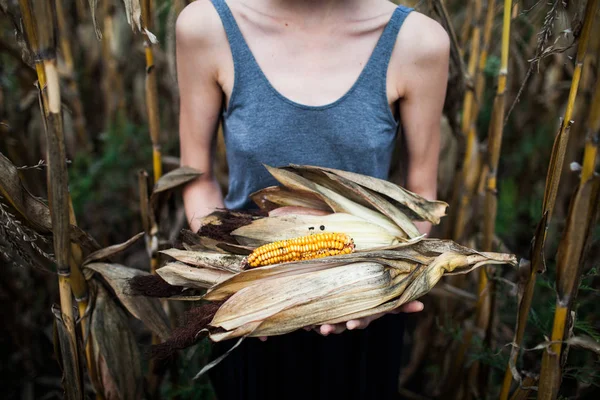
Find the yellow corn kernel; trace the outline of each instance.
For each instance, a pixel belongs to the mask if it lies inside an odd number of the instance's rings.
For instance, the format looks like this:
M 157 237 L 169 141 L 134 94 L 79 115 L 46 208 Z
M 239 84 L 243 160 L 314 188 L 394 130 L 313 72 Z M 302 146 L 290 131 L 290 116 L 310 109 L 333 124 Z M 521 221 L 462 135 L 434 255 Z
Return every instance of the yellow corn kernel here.
M 296 238 L 274 242 L 258 247 L 248 256 L 247 261 L 250 267 L 255 267 L 275 264 L 281 262 L 285 262 L 311 259 L 335 255 L 352 253 L 354 249 L 354 244 L 352 239 L 347 235 L 343 233 L 317 233 Z

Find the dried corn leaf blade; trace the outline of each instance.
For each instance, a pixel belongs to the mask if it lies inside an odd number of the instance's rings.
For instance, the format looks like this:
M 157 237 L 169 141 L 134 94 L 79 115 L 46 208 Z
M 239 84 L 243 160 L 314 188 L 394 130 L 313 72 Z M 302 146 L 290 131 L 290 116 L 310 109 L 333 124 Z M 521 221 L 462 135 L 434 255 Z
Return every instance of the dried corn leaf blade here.
M 449 273 L 457 273 L 462 270 L 466 272 L 471 271 L 483 265 L 490 264 L 508 264 L 517 265 L 516 257 L 509 255 L 498 253 L 477 253 L 473 254 L 463 253 L 447 252 L 440 255 L 430 264 L 421 269 L 417 270 L 415 278 L 402 294 L 397 302 L 397 306 L 399 306 L 413 300 L 427 293 L 434 287 L 444 274 Z
M 155 183 L 150 200 L 151 204 L 154 204 L 158 195 L 188 183 L 202 175 L 201 172 L 193 168 L 184 166 L 176 169 L 164 175 Z
M 127 20 L 129 24 L 133 30 L 141 31 L 141 6 L 139 0 L 123 0 L 125 7 L 126 12 Z
M 216 244 L 216 247 L 221 250 L 228 254 L 234 254 L 239 255 L 246 256 L 252 253 L 255 247 L 248 246 L 238 245 L 222 242 Z
M 397 298 L 372 308 L 348 314 L 337 318 L 325 321 L 321 324 L 335 324 L 351 320 L 352 319 L 358 319 L 385 312 L 388 312 L 398 307 Z M 418 265 L 410 274 L 400 274 L 394 279 L 393 292 L 396 297 L 403 293 L 406 289 L 421 272 L 426 267 L 422 265 Z
M 168 319 L 158 299 L 141 296 L 133 296 L 127 293 L 128 286 L 128 281 L 135 276 L 144 275 L 148 275 L 147 272 L 123 266 L 118 264 L 100 263 L 88 263 L 84 268 L 97 272 L 104 278 L 115 292 L 121 302 L 132 315 L 143 322 L 149 330 L 164 340 L 168 338 L 170 331 Z
M 393 235 L 399 238 L 405 238 L 406 234 L 391 220 L 387 217 L 378 212 L 352 201 L 340 194 L 332 190 L 311 181 L 293 172 L 287 170 L 270 167 L 265 165 L 265 166 L 274 178 L 282 184 L 290 189 L 314 193 L 324 201 L 337 213 L 346 213 L 354 215 L 381 226 L 387 230 Z
M 90 8 L 91 18 L 97 39 L 100 40 L 102 39 L 102 34 L 100 28 L 99 28 L 97 23 L 96 12 L 98 0 L 88 0 L 89 6 Z
M 326 171 L 353 182 L 368 189 L 384 195 L 398 202 L 402 207 L 411 211 L 410 217 L 427 220 L 435 224 L 439 224 L 441 217 L 446 216 L 447 203 L 440 201 L 429 201 L 422 197 L 388 181 L 356 173 L 352 172 L 329 168 L 306 166 L 291 164 L 290 166 L 294 168 L 315 169 L 321 171 Z
M 598 195 L 600 188 L 600 177 L 593 177 L 577 190 L 570 206 L 567 224 L 563 237 L 559 245 L 557 256 L 557 282 L 556 284 L 558 299 L 561 305 L 566 306 L 574 294 L 576 283 L 580 278 L 581 272 L 583 265 L 581 258 L 584 254 L 586 243 L 591 238 L 590 229 L 595 219 L 595 213 L 599 199 Z
M 94 310 L 91 320 L 91 329 L 94 345 L 95 359 L 97 363 L 97 369 L 100 373 L 104 395 L 108 399 L 141 399 L 143 391 L 143 379 L 141 370 L 140 355 L 135 337 L 128 324 L 127 316 L 113 301 L 102 285 L 98 285 L 98 291 Z
M 0 153 L 0 195 L 8 204 L 11 208 L 15 210 L 26 223 L 37 232 L 41 234 L 49 234 L 52 230 L 52 225 L 50 211 L 46 204 L 31 194 L 23 185 L 20 179 L 17 168 L 12 164 L 10 160 Z M 87 250 L 95 250 L 100 247 L 93 238 L 76 226 L 71 225 L 69 234 L 71 241 L 80 244 Z
M 353 191 L 358 195 L 362 197 L 373 207 L 392 220 L 406 233 L 409 238 L 414 238 L 420 236 L 420 233 L 417 228 L 411 220 L 406 214 L 382 197 L 348 180 L 329 173 L 325 173 L 330 179 L 338 181 L 344 186 Z
M 91 254 L 84 260 L 83 264 L 87 264 L 91 262 L 98 261 L 112 257 L 124 251 L 130 247 L 138 241 L 144 234 L 144 232 L 141 232 L 129 239 L 125 242 L 118 244 L 112 245 L 102 249 L 96 251 Z
M 267 243 L 304 236 L 316 232 L 343 232 L 350 236 L 354 241 L 357 250 L 394 245 L 400 243 L 395 236 L 381 226 L 347 213 L 335 213 L 323 216 L 289 214 L 258 219 L 231 232 L 237 241 L 244 245 L 256 247 Z
M 196 244 L 191 245 L 187 243 L 182 243 L 182 247 L 186 250 L 191 251 L 209 251 L 221 253 L 226 254 L 231 253 L 219 247 L 220 243 L 226 243 L 217 240 L 206 237 L 201 237 Z
M 20 179 L 17 168 L 12 164 L 10 160 L 0 153 L 0 194 L 19 215 L 29 223 L 29 225 L 39 233 L 50 233 L 52 228 L 50 213 L 48 206 L 31 194 L 23 185 Z
M 344 287 L 355 283 L 367 281 L 371 278 L 385 275 L 385 267 L 375 263 L 356 263 L 314 272 L 300 277 L 294 276 L 275 279 L 249 286 L 235 293 L 220 307 L 212 321 L 211 326 L 223 328 L 227 330 L 231 330 L 252 321 L 261 321 L 281 311 L 296 305 L 316 300 L 325 296 L 342 291 Z
M 395 285 L 394 280 L 389 272 L 376 281 L 346 287 L 343 292 L 330 295 L 313 302 L 305 303 L 283 311 L 267 319 L 253 332 L 252 336 L 268 336 L 288 333 L 306 326 L 320 325 L 333 319 L 338 319 L 374 308 L 399 295 L 409 281 L 400 279 Z M 401 274 L 405 279 L 409 274 Z
M 233 273 L 224 271 L 207 268 L 196 268 L 180 262 L 171 262 L 156 270 L 158 275 L 171 285 L 176 286 L 182 286 L 188 288 L 193 288 L 206 289 L 214 286 L 233 276 Z
M 403 230 L 409 238 L 414 238 L 420 236 L 419 231 L 411 220 L 405 213 L 381 196 L 347 179 L 325 171 L 318 172 L 314 169 L 308 169 L 302 168 L 297 171 L 300 175 L 335 192 L 342 194 L 346 197 L 366 207 L 380 212 L 391 220 Z
M 59 363 L 61 367 L 63 375 L 63 386 L 66 398 L 78 399 L 83 398 L 83 389 L 82 372 L 79 367 L 77 361 L 79 356 L 77 353 L 77 344 L 72 342 L 72 337 L 69 333 L 62 318 L 62 314 L 59 306 L 53 304 L 52 309 L 55 318 L 55 322 L 54 326 L 56 330 L 54 340 L 55 353 L 60 356 Z
M 325 211 L 332 211 L 330 207 L 318 197 L 312 193 L 293 191 L 284 187 L 276 186 L 271 186 L 253 193 L 249 197 L 262 209 L 266 211 L 270 211 L 276 208 L 286 206 L 304 207 L 307 208 Z
M 172 248 L 167 250 L 160 251 L 160 252 L 169 256 L 180 262 L 201 267 L 211 268 L 222 271 L 235 273 L 242 271 L 242 263 L 244 259 L 244 256 L 232 254 L 200 251 L 189 251 Z

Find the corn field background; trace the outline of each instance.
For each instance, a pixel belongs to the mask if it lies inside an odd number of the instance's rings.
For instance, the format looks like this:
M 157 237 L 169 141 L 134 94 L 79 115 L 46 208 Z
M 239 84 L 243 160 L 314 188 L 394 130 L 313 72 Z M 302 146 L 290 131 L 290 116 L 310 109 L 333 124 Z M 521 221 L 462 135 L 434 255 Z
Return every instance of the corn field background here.
M 189 304 L 154 301 L 126 294 L 122 288 L 124 265 L 148 274 L 164 262 L 157 250 L 171 247 L 187 224 L 177 186 L 197 175 L 178 169 L 178 95 L 175 58 L 175 21 L 188 0 L 0 0 L 0 317 L 0 384 L 3 398 L 41 399 L 68 398 L 126 399 L 137 398 L 214 399 L 208 379 L 191 380 L 210 359 L 207 340 L 166 363 L 156 363 L 148 357 L 149 346 L 164 339 Z M 438 20 L 450 34 L 452 43 L 449 83 L 444 113 L 437 196 L 450 204 L 447 218 L 430 234 L 480 249 L 514 253 L 522 260 L 518 269 L 498 266 L 463 276 L 446 278 L 423 299 L 426 311 L 410 316 L 398 393 L 404 398 L 513 398 L 598 398 L 600 391 L 600 186 L 597 151 L 600 144 L 600 13 L 598 0 L 497 1 L 493 0 L 427 0 L 402 2 Z M 216 174 L 225 194 L 227 181 L 224 147 L 220 132 L 216 145 Z M 402 171 L 394 167 L 390 180 L 397 182 Z

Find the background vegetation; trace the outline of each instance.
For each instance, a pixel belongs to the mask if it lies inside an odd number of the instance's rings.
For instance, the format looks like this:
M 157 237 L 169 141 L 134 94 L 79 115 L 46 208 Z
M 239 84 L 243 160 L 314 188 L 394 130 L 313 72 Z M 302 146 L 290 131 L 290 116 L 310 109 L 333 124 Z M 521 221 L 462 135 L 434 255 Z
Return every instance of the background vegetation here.
M 496 398 L 500 395 L 514 335 L 519 301 L 530 273 L 532 239 L 543 216 L 546 182 L 554 141 L 566 112 L 573 108 L 564 164 L 557 172 L 561 177 L 543 251 L 546 269 L 533 279 L 535 292 L 516 369 L 524 383 L 511 393 L 517 398 L 536 397 L 542 359 L 552 334 L 557 302 L 556 288 L 560 241 L 567 229 L 571 199 L 580 184 L 584 151 L 599 146 L 600 104 L 593 101 L 600 84 L 600 23 L 598 10 L 583 0 L 532 1 L 514 1 L 509 11 L 511 26 L 506 94 L 506 117 L 497 176 L 497 214 L 492 248 L 515 253 L 524 260 L 521 270 L 488 269 L 489 284 L 482 293 L 477 274 L 444 282 L 424 299 L 427 311 L 411 317 L 399 390 L 406 398 Z M 119 0 L 55 0 L 56 44 L 70 194 L 77 224 L 103 247 L 123 242 L 142 231 L 145 238 L 111 260 L 146 271 L 161 264 L 155 250 L 174 241 L 186 223 L 179 196 L 162 197 L 151 219 L 140 200 L 139 170 L 146 170 L 157 179 L 156 162 L 160 148 L 162 169 L 167 173 L 178 165 L 178 99 L 174 53 L 174 23 L 186 0 L 123 1 Z M 404 1 L 441 22 L 453 35 L 451 71 L 443 125 L 443 145 L 439 173 L 439 198 L 452 204 L 448 218 L 434 233 L 482 249 L 484 222 L 489 218 L 486 203 L 488 140 L 500 67 L 504 4 L 490 0 Z M 62 375 L 55 350 L 56 319 L 50 308 L 60 298 L 52 255 L 52 235 L 32 229 L 2 196 L 0 200 L 0 254 L 2 269 L 0 283 L 0 356 L 0 379 L 4 398 L 63 398 Z M 18 176 L 35 198 L 49 198 L 46 182 L 48 142 L 43 132 L 49 117 L 40 110 L 36 64 L 52 60 L 34 49 L 23 18 L 23 4 L 32 4 L 36 18 L 43 18 L 37 1 L 0 0 L 0 152 L 18 167 Z M 563 346 L 562 383 L 556 398 L 597 398 L 600 391 L 600 361 L 597 354 L 600 340 L 600 227 L 597 223 L 597 203 L 591 203 L 588 220 L 591 226 L 581 264 L 581 274 L 566 337 L 586 338 L 585 346 Z M 156 336 L 125 307 L 105 276 L 89 286 L 97 305 L 106 294 L 139 348 L 140 386 L 127 392 L 119 380 L 104 378 L 100 386 L 86 377 L 83 391 L 90 397 L 99 386 L 107 398 L 130 398 L 124 393 L 143 393 L 146 398 L 210 399 L 210 383 L 190 380 L 207 360 L 209 343 L 183 352 L 173 365 L 159 371 L 150 364 L 145 351 Z M 221 137 L 217 144 L 217 174 L 225 192 L 228 177 Z M 584 57 L 576 57 L 585 27 L 584 18 L 590 13 L 591 28 Z M 140 10 L 142 26 L 131 29 L 126 10 Z M 582 70 L 574 103 L 567 100 L 579 64 Z M 486 311 L 488 324 L 481 325 L 482 300 L 486 295 L 491 302 Z M 174 325 L 184 305 L 172 303 L 169 312 Z M 87 346 L 89 336 L 79 331 L 79 340 Z M 145 27 L 158 38 L 153 46 Z

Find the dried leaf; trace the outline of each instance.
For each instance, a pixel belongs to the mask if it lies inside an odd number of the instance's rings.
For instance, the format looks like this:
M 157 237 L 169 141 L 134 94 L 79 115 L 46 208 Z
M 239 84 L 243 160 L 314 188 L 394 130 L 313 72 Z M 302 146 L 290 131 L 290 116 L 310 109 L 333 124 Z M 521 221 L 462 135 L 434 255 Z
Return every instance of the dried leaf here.
M 91 320 L 91 330 L 97 367 L 102 384 L 105 399 L 141 399 L 143 391 L 143 378 L 141 368 L 140 355 L 135 337 L 129 326 L 126 314 L 116 305 L 102 285 L 98 285 L 98 289 L 95 307 Z
M 558 301 L 563 305 L 569 304 L 570 300 L 575 293 L 577 283 L 580 278 L 583 266 L 582 258 L 587 241 L 592 239 L 590 230 L 595 220 L 595 213 L 599 199 L 600 183 L 600 177 L 596 177 L 587 181 L 584 185 L 579 187 L 574 196 L 571 202 L 567 220 L 567 224 L 560 242 L 557 254 L 557 281 L 556 285 L 557 289 Z
M 50 211 L 46 204 L 31 194 L 23 185 L 20 179 L 17 168 L 0 152 L 0 195 L 5 199 L 7 203 L 32 229 L 41 234 L 47 234 L 52 232 L 52 225 Z M 70 225 L 70 240 L 81 245 L 88 250 L 95 250 L 100 247 L 93 238 L 76 226 Z
M 406 233 L 409 238 L 414 238 L 420 236 L 420 233 L 410 218 L 399 209 L 382 197 L 349 180 L 330 173 L 325 173 L 330 179 L 338 182 L 346 188 L 353 191 L 358 196 L 362 198 L 374 208 L 392 220 Z
M 177 260 L 190 265 L 200 266 L 222 271 L 235 273 L 243 270 L 242 265 L 245 258 L 240 255 L 211 252 L 204 252 L 181 250 L 172 248 L 170 249 L 161 251 L 161 253 L 165 254 Z
M 336 319 L 347 320 L 348 316 L 374 308 L 396 296 L 398 291 L 404 290 L 401 285 L 391 285 L 392 277 L 389 270 L 375 281 L 369 282 L 366 286 L 364 282 L 345 287 L 343 293 L 335 293 L 312 302 L 307 303 L 282 311 L 267 319 L 253 332 L 251 336 L 268 336 L 288 333 L 306 326 L 320 325 Z M 409 275 L 404 273 L 404 277 Z
M 60 349 L 60 353 L 55 353 L 60 356 L 60 363 L 63 374 L 63 386 L 65 390 L 65 396 L 69 399 L 83 399 L 83 387 L 82 372 L 79 360 L 79 356 L 77 350 L 77 345 L 74 341 L 63 321 L 61 312 L 59 306 L 53 305 L 52 309 L 55 319 L 55 325 L 56 330 L 55 347 Z
M 137 240 L 143 236 L 145 232 L 141 232 L 136 235 L 126 241 L 126 242 L 106 247 L 95 252 L 89 255 L 83 262 L 83 264 L 87 264 L 91 262 L 98 261 L 109 258 L 118 254 L 122 252 L 128 248 L 132 245 L 137 242 Z
M 125 7 L 126 12 L 127 20 L 129 24 L 133 30 L 141 31 L 141 8 L 139 0 L 123 0 Z
M 115 292 L 117 296 L 122 303 L 133 316 L 140 320 L 155 334 L 165 341 L 169 337 L 170 331 L 168 319 L 164 312 L 158 299 L 139 296 L 133 296 L 127 293 L 129 279 L 141 275 L 148 275 L 148 273 L 143 271 L 126 267 L 118 264 L 100 263 L 96 262 L 85 265 L 85 268 L 92 270 L 100 274 L 108 283 Z
M 102 35 L 101 31 L 98 26 L 96 16 L 96 12 L 98 0 L 88 0 L 89 5 L 90 9 L 91 17 L 93 25 L 96 35 L 97 39 L 100 40 L 102 39 Z
M 331 207 L 334 212 L 351 214 L 357 216 L 380 226 L 389 231 L 389 233 L 398 238 L 405 238 L 406 234 L 391 220 L 380 213 L 355 202 L 332 190 L 311 181 L 299 175 L 287 170 L 270 167 L 265 165 L 265 166 L 274 178 L 287 187 L 293 190 L 312 193 L 318 196 Z
M 304 275 L 300 281 L 297 276 L 283 277 L 247 287 L 235 293 L 220 307 L 211 323 L 212 326 L 221 327 L 227 330 L 232 330 L 252 321 L 263 320 L 281 311 L 296 305 L 316 300 L 322 297 L 336 293 L 353 284 L 361 282 L 369 282 L 369 279 L 383 276 L 385 272 L 384 266 L 374 263 L 357 263 L 327 269 Z
M 411 217 L 419 217 L 438 225 L 441 218 L 445 215 L 448 204 L 441 201 L 429 201 L 422 197 L 388 181 L 368 176 L 347 171 L 329 168 L 306 166 L 291 164 L 290 166 L 294 168 L 312 168 L 321 171 L 326 171 L 353 182 L 366 188 L 386 196 L 398 202 L 398 204 L 404 208 L 412 211 Z
M 585 349 L 593 352 L 600 356 L 600 343 L 592 338 L 587 336 L 573 336 L 566 341 L 567 344 Z
M 319 210 L 332 212 L 331 208 L 317 196 L 311 193 L 305 192 L 299 192 L 290 190 L 284 187 L 276 186 L 271 186 L 253 193 L 249 197 L 262 209 L 268 211 L 281 207 L 291 206 L 298 207 L 302 207 Z
M 164 175 L 155 183 L 150 200 L 151 204 L 155 203 L 158 195 L 161 193 L 167 192 L 173 189 L 188 183 L 202 175 L 202 173 L 190 167 L 180 167 Z
M 214 286 L 233 276 L 233 273 L 209 268 L 196 268 L 180 262 L 167 263 L 167 264 L 156 271 L 158 275 L 171 285 L 176 286 L 182 286 L 192 288 L 206 289 Z
M 33 229 L 42 234 L 51 232 L 52 225 L 51 221 L 50 212 L 46 204 L 34 197 L 23 185 L 20 179 L 17 168 L 0 152 L 0 194 L 9 204 Z

